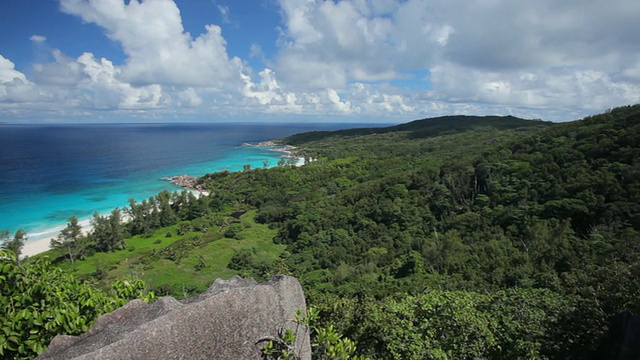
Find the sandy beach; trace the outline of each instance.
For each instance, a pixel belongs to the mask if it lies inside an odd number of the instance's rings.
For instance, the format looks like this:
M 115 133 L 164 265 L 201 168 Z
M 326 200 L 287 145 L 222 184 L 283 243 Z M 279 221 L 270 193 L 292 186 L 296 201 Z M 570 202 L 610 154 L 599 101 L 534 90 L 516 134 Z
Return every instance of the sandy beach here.
M 50 241 L 56 237 L 48 237 L 34 240 L 30 240 L 24 244 L 21 256 L 24 257 L 36 255 L 48 251 L 50 248 Z
M 47 251 L 51 249 L 51 240 L 56 238 L 60 232 L 68 224 L 64 223 L 45 230 L 41 232 L 33 238 L 27 240 L 23 247 L 21 257 L 33 256 Z M 290 146 L 275 148 L 271 150 L 285 153 L 284 158 L 292 158 L 296 160 L 293 163 L 294 166 L 303 166 L 305 163 L 305 158 L 297 156 L 294 151 L 295 147 Z M 196 189 L 185 187 L 184 184 L 177 183 L 171 179 L 181 176 L 175 176 L 162 179 L 176 184 L 193 193 L 197 197 L 206 196 L 210 195 L 208 191 L 201 189 Z M 92 231 L 91 220 L 92 219 L 88 218 L 79 221 L 85 235 Z M 130 219 L 128 215 L 123 214 L 122 221 L 127 223 Z M 100 215 L 105 216 L 105 214 Z
M 51 249 L 50 244 L 52 239 L 55 239 L 59 234 L 61 230 L 65 228 L 68 224 L 64 224 L 58 225 L 40 232 L 35 239 L 28 239 L 23 246 L 21 257 L 33 256 L 47 251 Z M 82 227 L 82 231 L 85 236 L 93 230 L 91 223 L 91 218 L 81 219 L 80 218 L 79 223 Z M 197 197 L 206 196 L 210 195 L 208 191 L 202 190 L 186 189 L 192 193 Z M 122 212 L 122 222 L 125 223 L 131 220 L 130 216 Z M 110 214 L 101 214 L 101 216 L 107 216 Z
M 64 223 L 45 230 L 40 233 L 35 239 L 28 239 L 23 246 L 21 257 L 33 256 L 47 251 L 51 249 L 50 244 L 51 240 L 56 238 L 59 234 L 61 230 L 65 228 L 68 224 Z M 92 231 L 91 218 L 81 219 L 80 218 L 79 223 L 82 227 L 83 234 L 86 235 Z M 128 217 L 124 214 L 122 221 L 128 221 Z

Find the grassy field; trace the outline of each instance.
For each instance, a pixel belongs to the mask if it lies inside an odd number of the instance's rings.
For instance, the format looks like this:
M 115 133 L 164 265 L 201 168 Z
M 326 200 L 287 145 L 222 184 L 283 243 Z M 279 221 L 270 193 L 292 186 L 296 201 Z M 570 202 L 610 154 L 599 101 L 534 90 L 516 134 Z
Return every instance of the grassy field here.
M 217 278 L 227 279 L 237 274 L 249 277 L 253 274 L 227 268 L 234 254 L 241 251 L 249 251 L 257 264 L 272 262 L 284 251 L 285 245 L 274 244 L 272 240 L 277 231 L 254 221 L 255 211 L 249 211 L 237 219 L 226 216 L 228 222 L 240 229 L 234 239 L 223 236 L 228 226 L 209 229 L 206 233 L 192 232 L 182 235 L 177 235 L 177 225 L 159 229 L 149 237 L 135 236 L 126 240 L 126 249 L 107 253 L 96 253 L 72 264 L 67 260 L 56 263 L 59 267 L 81 278 L 100 278 L 99 284 L 106 286 L 111 280 L 125 277 L 143 280 L 160 295 L 171 294 L 180 296 L 203 292 Z M 43 254 L 56 259 L 58 253 L 51 251 Z M 168 232 L 173 236 L 167 237 Z

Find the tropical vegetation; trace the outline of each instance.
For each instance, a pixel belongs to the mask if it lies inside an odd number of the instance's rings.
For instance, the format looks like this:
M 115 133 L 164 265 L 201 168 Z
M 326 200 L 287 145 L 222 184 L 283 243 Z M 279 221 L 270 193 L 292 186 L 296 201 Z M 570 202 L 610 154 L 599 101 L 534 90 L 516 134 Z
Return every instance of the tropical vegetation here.
M 618 108 L 577 121 L 556 124 L 508 117 L 454 116 L 421 120 L 392 127 L 297 134 L 280 141 L 297 147 L 297 155 L 307 159 L 304 167 L 287 166 L 286 161 L 274 168 L 208 174 L 198 181 L 211 195 L 198 198 L 189 192 L 162 194 L 105 216 L 94 215 L 92 233 L 83 238 L 74 235 L 72 218 L 52 255 L 54 265 L 104 289 L 108 283 L 125 276 L 143 280 L 154 293 L 183 297 L 203 290 L 215 278 L 239 274 L 263 280 L 277 273 L 291 274 L 301 281 L 309 303 L 319 311 L 314 318 L 315 339 L 327 333 L 351 356 L 390 359 L 528 359 L 532 358 L 575 359 L 597 357 L 611 316 L 623 310 L 640 308 L 640 105 Z M 12 269 L 33 264 L 18 264 L 8 255 L 2 256 Z M 322 345 L 315 347 L 318 359 L 327 354 Z

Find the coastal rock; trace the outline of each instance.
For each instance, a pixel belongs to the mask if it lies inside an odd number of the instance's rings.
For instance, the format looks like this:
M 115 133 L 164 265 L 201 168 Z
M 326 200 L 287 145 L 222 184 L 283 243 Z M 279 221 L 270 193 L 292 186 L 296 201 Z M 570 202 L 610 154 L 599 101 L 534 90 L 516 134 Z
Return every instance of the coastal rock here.
M 197 177 L 184 174 L 185 175 L 180 175 L 168 177 L 164 177 L 160 179 L 170 182 L 183 188 L 188 189 L 196 190 L 202 192 L 206 191 L 201 185 L 197 183 L 198 178 Z
M 164 177 L 160 179 L 165 180 L 182 187 L 191 188 L 196 185 L 197 178 L 193 176 L 191 176 L 184 174 L 185 175 L 180 175 L 168 177 Z
M 61 359 L 261 359 L 261 348 L 267 343 L 267 339 L 277 339 L 279 330 L 287 327 L 292 329 L 297 336 L 293 347 L 300 359 L 311 359 L 311 352 L 308 329 L 293 322 L 296 310 L 306 311 L 304 294 L 298 281 L 293 277 L 278 275 L 266 283 L 258 284 L 252 279 L 233 278 L 229 280 L 216 280 L 205 293 L 180 301 L 170 297 L 163 297 L 151 305 L 138 300 L 131 301 L 127 305 L 99 318 L 88 332 L 79 336 L 56 336 L 49 347 L 38 359 L 46 360 Z

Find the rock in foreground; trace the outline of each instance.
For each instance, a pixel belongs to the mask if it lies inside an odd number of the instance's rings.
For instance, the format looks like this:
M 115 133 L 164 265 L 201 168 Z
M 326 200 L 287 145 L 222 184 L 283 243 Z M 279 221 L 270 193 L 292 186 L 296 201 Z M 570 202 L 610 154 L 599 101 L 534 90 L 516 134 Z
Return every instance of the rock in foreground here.
M 58 336 L 53 339 L 49 347 L 38 359 L 261 359 L 261 347 L 267 342 L 258 343 L 261 339 L 278 337 L 278 330 L 288 327 L 298 334 L 294 347 L 300 359 L 311 359 L 311 352 L 308 330 L 292 321 L 297 309 L 306 311 L 305 301 L 301 286 L 295 278 L 280 275 L 263 284 L 257 284 L 253 279 L 245 280 L 235 277 L 227 281 L 219 279 L 203 294 L 180 301 L 170 297 L 163 297 L 151 305 L 138 300 L 132 301 L 123 307 L 100 317 L 89 332 L 79 336 Z

